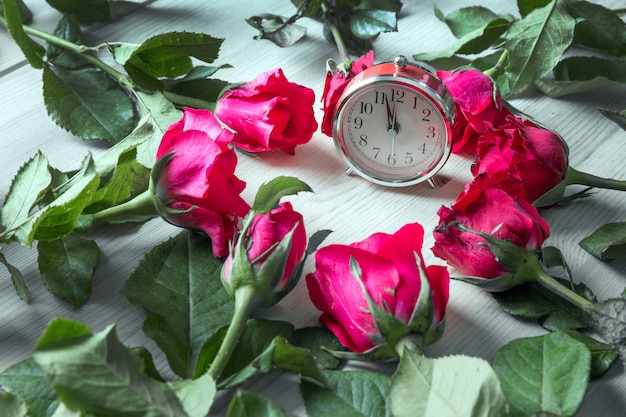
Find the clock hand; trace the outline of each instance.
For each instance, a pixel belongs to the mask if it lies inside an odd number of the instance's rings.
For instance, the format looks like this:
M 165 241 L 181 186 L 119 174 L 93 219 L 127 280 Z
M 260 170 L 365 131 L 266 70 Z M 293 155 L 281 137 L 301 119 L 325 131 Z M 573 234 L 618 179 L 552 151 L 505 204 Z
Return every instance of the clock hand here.
M 398 103 L 394 102 L 392 114 L 390 118 L 390 121 L 388 127 L 388 133 L 390 137 L 391 141 L 391 154 L 395 156 L 395 139 L 397 134 L 396 125 L 396 110 L 397 104 Z
M 392 111 L 389 104 L 389 101 L 386 95 L 385 94 L 385 99 L 387 114 L 387 130 L 391 129 L 393 126 L 393 122 L 392 117 L 393 119 Z M 395 109 L 395 104 L 394 106 L 394 111 Z

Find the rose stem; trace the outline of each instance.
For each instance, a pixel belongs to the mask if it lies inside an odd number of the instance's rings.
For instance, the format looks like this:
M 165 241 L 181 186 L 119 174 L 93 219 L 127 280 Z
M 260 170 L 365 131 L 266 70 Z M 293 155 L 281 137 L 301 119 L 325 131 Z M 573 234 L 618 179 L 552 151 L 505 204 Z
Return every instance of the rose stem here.
M 326 20 L 330 29 L 338 49 L 339 59 L 343 63 L 349 55 L 347 49 L 340 32 L 338 28 L 333 19 L 328 17 L 329 13 L 328 7 L 326 1 L 322 1 L 321 7 L 326 17 Z
M 569 166 L 565 180 L 567 185 L 576 184 L 585 185 L 593 187 L 617 190 L 626 191 L 626 180 L 621 180 L 609 179 L 600 177 L 579 171 Z
M 148 189 L 130 200 L 118 205 L 107 208 L 94 214 L 91 222 L 95 223 L 138 216 L 147 216 L 154 217 L 158 215 L 155 203 L 155 197 L 152 190 Z

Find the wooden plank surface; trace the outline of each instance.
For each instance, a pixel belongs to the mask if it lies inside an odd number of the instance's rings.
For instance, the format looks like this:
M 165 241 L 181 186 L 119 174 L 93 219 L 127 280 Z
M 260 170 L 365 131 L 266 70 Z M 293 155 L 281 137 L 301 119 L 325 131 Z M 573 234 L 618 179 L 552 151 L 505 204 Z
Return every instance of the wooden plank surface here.
M 356 177 L 347 177 L 331 139 L 317 132 L 310 144 L 297 148 L 295 156 L 277 153 L 256 158 L 241 155 L 237 175 L 248 183 L 244 196 L 250 202 L 260 184 L 280 174 L 294 175 L 307 182 L 316 192 L 292 198 L 295 208 L 303 213 L 309 234 L 321 228 L 334 230 L 325 243 L 351 243 L 376 232 L 393 232 L 406 223 L 420 221 L 428 231 L 437 224 L 437 208 L 451 204 L 470 177 L 470 159 L 453 156 L 439 176 L 437 189 L 419 186 L 402 189 L 390 189 L 370 184 Z M 0 371 L 30 355 L 35 341 L 53 317 L 64 316 L 80 320 L 98 331 L 115 322 L 122 340 L 129 345 L 145 344 L 153 352 L 161 369 L 165 369 L 165 357 L 140 331 L 144 316 L 118 293 L 144 253 L 179 230 L 157 219 L 142 226 L 101 230 L 96 237 L 103 252 L 89 304 L 76 311 L 46 291 L 37 268 L 35 249 L 13 246 L 3 249 L 4 255 L 24 273 L 33 295 L 29 306 L 18 298 L 6 273 L 0 274 Z M 303 21 L 309 28 L 306 40 L 284 50 L 266 41 L 252 40 L 255 32 L 243 19 L 264 12 L 291 15 L 295 9 L 288 0 L 243 2 L 225 1 L 160 0 L 148 2 L 111 24 L 87 28 L 86 41 L 93 45 L 107 40 L 140 43 L 150 35 L 177 30 L 201 32 L 225 39 L 218 63 L 234 65 L 219 76 L 230 81 L 246 81 L 267 70 L 281 66 L 289 79 L 312 88 L 321 98 L 327 58 L 337 58 L 336 49 L 321 36 L 321 25 L 311 21 Z M 41 93 L 41 72 L 28 66 L 4 29 L 0 29 L 0 137 L 4 148 L 0 154 L 0 195 L 5 196 L 15 172 L 39 149 L 43 152 L 54 166 L 64 170 L 75 168 L 89 151 L 96 155 L 106 148 L 105 143 L 80 141 L 55 125 L 46 114 Z M 595 108 L 626 109 L 626 88 L 606 89 L 555 99 L 532 93 L 510 101 L 513 105 L 562 135 L 570 146 L 571 166 L 601 176 L 626 179 L 626 133 L 601 115 Z M 601 300 L 618 295 L 626 285 L 626 260 L 604 263 L 589 256 L 576 243 L 604 223 L 626 220 L 626 193 L 602 190 L 568 208 L 550 210 L 544 214 L 553 232 L 548 243 L 562 249 L 576 279 L 587 284 Z M 502 312 L 490 295 L 466 284 L 452 282 L 445 335 L 425 352 L 434 357 L 458 353 L 492 359 L 498 348 L 515 338 L 545 333 L 538 325 L 515 319 Z M 382 35 L 375 43 L 377 61 L 446 47 L 452 39 L 445 25 L 434 17 L 432 1 L 406 1 L 401 14 L 398 33 Z M 621 364 L 615 364 L 606 376 L 592 383 L 579 415 L 611 417 L 626 413 L 626 372 Z M 297 327 L 317 324 L 318 311 L 310 304 L 303 279 L 296 289 L 278 305 L 260 315 L 292 321 Z M 305 415 L 293 375 L 273 375 L 254 382 L 249 387 L 270 396 L 297 415 Z M 58 17 L 43 0 L 36 0 L 31 5 L 36 17 L 33 25 L 50 31 Z M 500 0 L 485 5 L 495 11 L 515 13 L 515 2 Z M 438 4 L 446 13 L 468 5 L 466 1 L 456 0 Z M 424 253 L 427 263 L 443 263 L 429 252 L 433 238 L 427 233 Z M 603 1 L 603 6 L 618 6 L 621 1 Z M 305 273 L 314 270 L 310 260 L 305 267 Z M 210 415 L 225 415 L 223 408 Z M 319 121 L 322 112 L 316 108 Z

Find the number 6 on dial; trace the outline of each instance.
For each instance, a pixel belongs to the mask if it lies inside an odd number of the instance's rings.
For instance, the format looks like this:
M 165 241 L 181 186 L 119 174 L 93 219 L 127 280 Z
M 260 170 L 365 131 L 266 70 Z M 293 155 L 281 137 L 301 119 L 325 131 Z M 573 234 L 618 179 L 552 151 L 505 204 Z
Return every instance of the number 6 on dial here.
M 341 157 L 348 166 L 348 172 L 355 172 L 368 180 L 378 184 L 395 187 L 413 185 L 427 180 L 432 184 L 431 177 L 440 170 L 450 155 L 455 108 L 454 103 L 444 84 L 435 76 L 434 72 L 419 64 L 409 63 L 404 56 L 398 56 L 395 61 L 378 64 L 366 69 L 354 77 L 346 87 L 338 103 L 334 118 L 333 133 L 334 142 Z

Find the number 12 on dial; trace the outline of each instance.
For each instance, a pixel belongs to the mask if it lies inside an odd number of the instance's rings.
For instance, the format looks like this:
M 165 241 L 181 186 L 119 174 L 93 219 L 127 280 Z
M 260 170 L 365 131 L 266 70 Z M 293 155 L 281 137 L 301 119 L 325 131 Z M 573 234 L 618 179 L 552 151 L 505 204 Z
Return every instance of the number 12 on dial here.
M 404 57 L 398 57 L 395 62 L 375 65 L 358 74 L 348 85 L 338 103 L 334 121 L 334 140 L 338 151 L 350 170 L 375 183 L 390 186 L 408 186 L 428 180 L 442 167 L 450 155 L 454 105 L 450 96 L 442 82 L 429 70 L 416 64 L 409 64 Z

